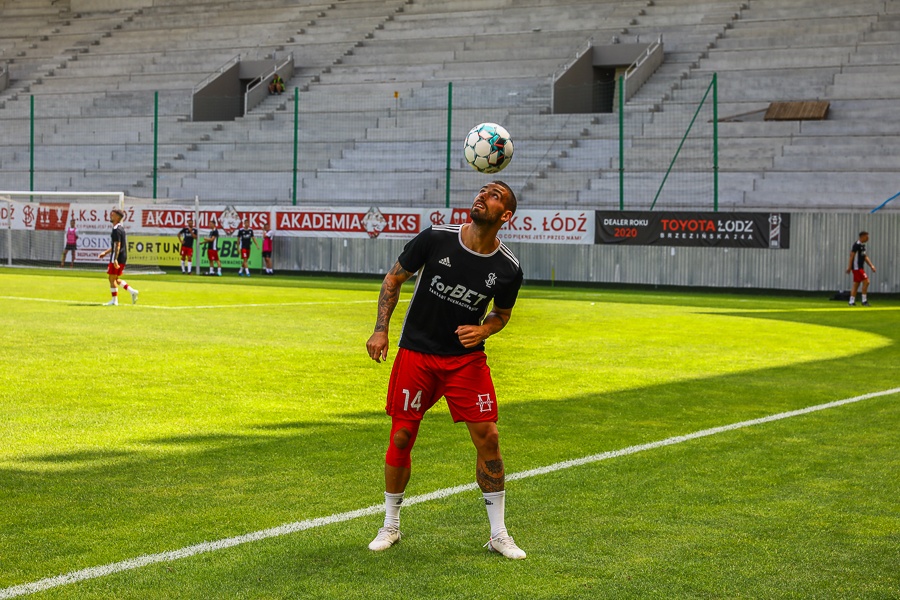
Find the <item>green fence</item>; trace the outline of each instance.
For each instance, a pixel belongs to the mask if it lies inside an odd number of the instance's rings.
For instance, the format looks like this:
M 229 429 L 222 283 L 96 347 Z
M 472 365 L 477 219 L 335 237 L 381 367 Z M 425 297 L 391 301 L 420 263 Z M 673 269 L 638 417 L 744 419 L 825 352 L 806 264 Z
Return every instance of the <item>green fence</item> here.
M 449 82 L 421 80 L 391 83 L 310 86 L 271 96 L 247 115 L 234 120 L 191 122 L 190 91 L 176 90 L 29 95 L 7 100 L 0 116 L 0 189 L 55 191 L 124 191 L 127 195 L 147 198 L 271 204 L 448 206 L 466 202 L 487 177 L 474 171 L 463 161 L 462 144 L 466 132 L 478 122 L 500 122 L 512 133 L 516 153 L 509 167 L 497 176 L 510 183 L 530 207 L 622 209 L 718 209 L 718 161 L 716 119 L 716 78 L 709 81 L 675 81 L 660 99 L 640 93 L 628 103 L 586 114 L 550 114 L 549 86 L 529 79 L 492 85 L 490 79 Z M 233 106 L 235 98 L 222 98 L 221 103 Z M 586 93 L 582 88 L 563 93 Z

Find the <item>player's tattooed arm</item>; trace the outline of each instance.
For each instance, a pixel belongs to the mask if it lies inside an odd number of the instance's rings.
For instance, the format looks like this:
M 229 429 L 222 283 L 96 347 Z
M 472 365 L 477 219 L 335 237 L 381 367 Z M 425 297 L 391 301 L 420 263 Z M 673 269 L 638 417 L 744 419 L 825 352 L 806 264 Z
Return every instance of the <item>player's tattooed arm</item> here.
M 400 291 L 403 283 L 411 277 L 412 273 L 406 270 L 397 262 L 391 269 L 386 276 L 382 285 L 378 303 L 378 312 L 374 332 L 386 332 L 390 321 L 391 316 L 399 300 Z
M 375 361 L 380 363 L 387 358 L 388 350 L 388 329 L 391 316 L 399 300 L 400 290 L 403 283 L 413 274 L 406 270 L 397 262 L 384 278 L 378 302 L 377 316 L 375 328 L 366 345 L 369 356 Z

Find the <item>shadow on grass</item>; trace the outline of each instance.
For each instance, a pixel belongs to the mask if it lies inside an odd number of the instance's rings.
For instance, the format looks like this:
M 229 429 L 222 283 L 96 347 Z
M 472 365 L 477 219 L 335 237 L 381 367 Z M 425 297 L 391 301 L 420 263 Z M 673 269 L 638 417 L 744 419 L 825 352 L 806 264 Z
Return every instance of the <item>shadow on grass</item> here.
M 5 557 L 0 587 L 94 565 L 245 533 L 286 523 L 376 505 L 381 501 L 383 460 L 390 420 L 380 409 L 339 414 L 330 419 L 262 424 L 242 434 L 175 435 L 143 441 L 146 450 L 58 453 L 27 459 L 28 464 L 78 463 L 62 470 L 0 469 L 0 506 L 9 507 L 0 513 L 0 556 Z M 898 386 L 900 323 L 886 322 L 875 313 L 837 314 L 788 311 L 781 313 L 727 313 L 757 319 L 787 320 L 856 329 L 890 337 L 895 344 L 855 356 L 608 393 L 581 393 L 562 400 L 538 400 L 501 406 L 501 434 L 508 474 L 593 454 Z M 473 482 L 474 454 L 464 426 L 454 426 L 447 415 L 427 415 L 414 454 L 415 474 L 409 490 L 413 494 Z M 55 544 L 53 538 L 69 539 L 73 531 L 91 532 L 78 546 Z M 862 384 L 853 365 L 866 365 L 867 379 Z M 847 339 L 836 339 L 835 344 L 852 344 L 852 331 Z

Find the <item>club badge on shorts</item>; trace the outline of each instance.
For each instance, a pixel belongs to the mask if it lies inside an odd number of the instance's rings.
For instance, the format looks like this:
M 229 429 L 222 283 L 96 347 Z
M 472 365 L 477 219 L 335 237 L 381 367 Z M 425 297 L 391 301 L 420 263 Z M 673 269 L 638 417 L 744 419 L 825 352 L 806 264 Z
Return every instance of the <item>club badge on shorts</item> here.
M 479 394 L 477 403 L 481 412 L 491 412 L 492 408 L 493 402 L 490 397 L 490 394 Z

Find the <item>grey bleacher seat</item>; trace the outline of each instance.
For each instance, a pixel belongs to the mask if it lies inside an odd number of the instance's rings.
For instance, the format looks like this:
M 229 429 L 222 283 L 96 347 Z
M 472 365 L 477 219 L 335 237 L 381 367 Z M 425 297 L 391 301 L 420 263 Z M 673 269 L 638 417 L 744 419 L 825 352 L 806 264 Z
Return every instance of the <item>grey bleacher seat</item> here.
M 322 1 L 262 0 L 254 3 L 159 0 L 144 8 L 75 15 L 47 0 L 4 4 L 0 32 L 0 62 L 10 61 L 11 88 L 0 94 L 0 134 L 10 147 L 0 150 L 0 176 L 17 181 L 26 170 L 29 97 L 34 94 L 41 151 L 37 166 L 46 185 L 123 189 L 138 196 L 149 188 L 146 149 L 152 138 L 153 93 L 159 92 L 160 194 L 239 201 L 290 201 L 294 95 L 269 97 L 246 117 L 227 123 L 189 123 L 191 88 L 238 53 L 247 58 L 295 54 L 295 78 L 287 86 L 299 89 L 301 174 L 298 195 L 357 203 L 443 204 L 448 88 L 453 83 L 453 135 L 460 138 L 477 122 L 494 121 L 508 125 L 516 144 L 516 156 L 502 176 L 521 188 L 523 198 L 550 206 L 609 207 L 617 203 L 617 115 L 549 115 L 552 76 L 592 37 L 595 43 L 664 41 L 665 62 L 625 107 L 630 130 L 625 144 L 635 186 L 651 186 L 660 157 L 677 140 L 670 124 L 692 114 L 715 72 L 718 80 L 719 116 L 731 119 L 719 124 L 720 203 L 743 209 L 775 207 L 841 209 L 864 203 L 844 187 L 819 185 L 834 178 L 857 183 L 861 197 L 883 195 L 892 184 L 883 176 L 896 169 L 900 118 L 895 115 L 900 86 L 900 9 L 885 0 L 794 0 L 701 0 L 516 0 L 422 0 Z M 832 105 L 826 121 L 762 122 L 761 113 L 771 101 L 825 99 Z M 458 153 L 451 160 L 454 196 L 471 192 L 468 168 Z M 707 156 L 684 154 L 680 167 L 703 170 Z M 681 184 L 703 196 L 705 184 Z

